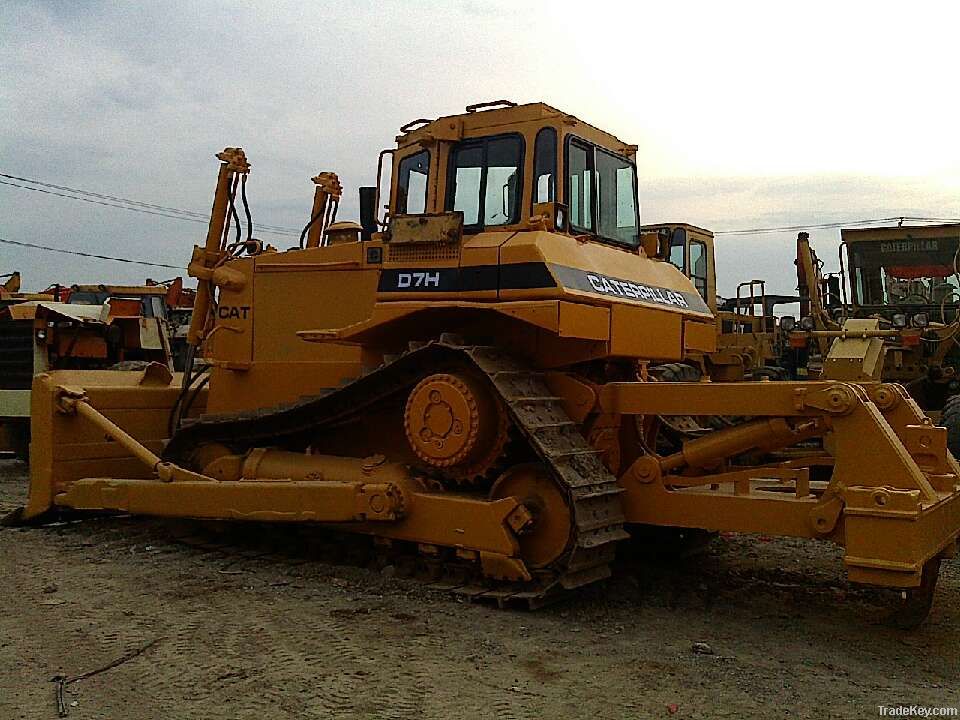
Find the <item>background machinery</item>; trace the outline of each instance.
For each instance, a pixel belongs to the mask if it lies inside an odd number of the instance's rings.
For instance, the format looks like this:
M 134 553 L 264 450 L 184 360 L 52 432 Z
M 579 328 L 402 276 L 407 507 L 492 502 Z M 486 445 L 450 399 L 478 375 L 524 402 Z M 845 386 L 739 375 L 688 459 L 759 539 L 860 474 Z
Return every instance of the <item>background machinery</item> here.
M 30 389 L 34 375 L 56 369 L 122 369 L 141 368 L 152 361 L 168 365 L 171 357 L 164 300 L 166 288 L 138 286 L 74 285 L 69 287 L 57 286 L 37 294 L 8 294 L 0 307 L 0 449 L 26 459 L 30 435 Z
M 876 338 L 883 351 L 874 364 L 873 373 L 877 378 L 902 384 L 923 409 L 947 427 L 952 451 L 960 453 L 960 378 L 956 377 L 960 358 L 960 269 L 956 263 L 960 246 L 960 224 L 920 226 L 898 226 L 841 230 L 840 274 L 823 276 L 821 263 L 804 232 L 798 235 L 798 284 L 802 297 L 800 326 L 791 333 L 792 346 L 814 374 L 836 374 L 842 363 L 840 346 L 833 346 L 836 339 L 862 342 L 865 337 Z
M 798 303 L 800 297 L 768 294 L 763 280 L 752 280 L 740 283 L 735 297 L 724 299 L 717 294 L 714 235 L 711 231 L 685 223 L 643 224 L 642 231 L 658 235 L 658 259 L 667 260 L 688 277 L 715 316 L 717 337 L 715 350 L 708 354 L 690 356 L 687 364 L 698 366 L 713 380 L 731 382 L 752 379 L 785 379 L 789 371 L 781 365 L 790 358 L 783 353 L 788 340 L 781 330 L 775 310 L 778 305 Z
M 392 179 L 383 218 L 378 187 L 360 189 L 361 223 L 336 222 L 341 187 L 333 174 L 317 175 L 312 216 L 297 247 L 283 252 L 261 245 L 235 221 L 251 167 L 239 147 L 223 150 L 207 242 L 194 250 L 188 270 L 198 281 L 185 373 L 176 376 L 159 364 L 140 372 L 53 371 L 34 380 L 30 497 L 17 518 L 26 522 L 69 510 L 278 522 L 314 522 L 368 537 L 383 556 L 407 560 L 468 595 L 534 604 L 608 576 L 616 547 L 636 525 L 770 533 L 838 542 L 851 580 L 903 590 L 900 622 L 915 625 L 929 609 L 940 560 L 953 554 L 960 525 L 960 468 L 946 449 L 945 431 L 933 425 L 900 386 L 875 382 L 651 382 L 658 366 L 716 350 L 716 320 L 697 288 L 678 268 L 658 258 L 657 235 L 640 235 L 633 146 L 550 106 L 501 102 L 473 105 L 463 114 L 409 123 L 382 157 Z M 663 418 L 692 414 L 751 417 L 663 451 L 658 441 Z M 771 460 L 771 452 L 798 447 L 788 461 Z M 198 371 L 193 360 L 201 349 L 210 366 Z
M 187 341 L 187 335 L 193 311 L 193 307 L 196 295 L 195 289 L 184 286 L 182 276 L 159 282 L 149 279 L 145 282 L 147 286 L 161 286 L 167 291 L 164 300 L 170 348 L 174 370 L 182 371 L 186 363 L 189 345 Z

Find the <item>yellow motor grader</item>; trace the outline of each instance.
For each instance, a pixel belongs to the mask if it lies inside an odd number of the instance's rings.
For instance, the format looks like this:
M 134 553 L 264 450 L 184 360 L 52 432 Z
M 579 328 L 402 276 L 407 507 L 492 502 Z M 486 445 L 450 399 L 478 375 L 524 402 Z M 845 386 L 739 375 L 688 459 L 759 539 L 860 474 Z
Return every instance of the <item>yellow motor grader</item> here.
M 957 340 L 960 329 L 960 223 L 916 226 L 905 225 L 841 230 L 840 273 L 824 276 L 821 261 L 811 246 L 807 232 L 797 234 L 797 263 L 798 285 L 802 297 L 800 326 L 789 334 L 799 359 L 798 366 L 808 365 L 813 376 L 819 373 L 826 377 L 859 379 L 864 369 L 867 377 L 901 383 L 928 414 L 948 428 L 948 444 L 954 453 L 960 452 L 960 378 L 956 375 L 960 359 Z M 874 346 L 883 350 L 867 366 L 847 368 L 846 347 L 875 338 Z
M 57 371 L 34 380 L 30 496 L 19 517 L 27 522 L 69 510 L 248 521 L 315 523 L 373 537 L 381 551 L 424 559 L 481 598 L 534 604 L 608 576 L 615 549 L 633 527 L 642 525 L 785 535 L 838 542 L 851 580 L 902 590 L 901 622 L 912 625 L 927 615 L 941 559 L 954 554 L 960 524 L 960 468 L 946 449 L 945 431 L 930 422 L 900 386 L 875 382 L 692 383 L 652 381 L 656 366 L 715 349 L 715 319 L 693 284 L 640 232 L 634 146 L 549 105 L 500 102 L 471 106 L 462 114 L 409 123 L 380 158 L 391 179 L 383 217 L 378 187 L 360 189 L 361 223 L 337 222 L 341 187 L 334 173 L 317 175 L 313 211 L 296 247 L 278 251 L 241 232 L 236 206 L 251 168 L 239 147 L 223 150 L 206 245 L 195 248 L 188 270 L 199 282 L 188 342 L 203 351 L 210 369 L 174 374 L 159 364 L 140 372 Z M 690 414 L 748 416 L 749 420 L 665 450 L 656 441 L 663 418 Z M 789 460 L 770 459 L 790 447 Z

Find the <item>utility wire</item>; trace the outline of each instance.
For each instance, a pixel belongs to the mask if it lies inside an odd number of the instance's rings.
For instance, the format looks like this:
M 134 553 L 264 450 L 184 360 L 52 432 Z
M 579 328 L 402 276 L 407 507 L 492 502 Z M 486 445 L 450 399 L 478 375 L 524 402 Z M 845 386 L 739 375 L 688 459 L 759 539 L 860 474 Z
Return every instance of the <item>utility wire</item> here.
M 0 180 L 0 184 L 60 197 L 141 213 L 204 224 L 209 224 L 209 215 L 201 212 L 166 206 L 55 184 L 0 172 L 0 176 L 8 180 Z M 834 229 L 846 227 L 855 227 L 889 222 L 938 223 L 960 223 L 959 218 L 940 218 L 905 216 L 894 216 L 885 218 L 814 224 L 713 231 L 715 236 L 757 235 L 793 231 Z M 263 233 L 287 236 L 298 236 L 301 230 L 280 226 L 257 224 Z M 138 262 L 130 260 L 119 261 Z
M 795 231 L 829 229 L 869 225 L 890 222 L 945 223 L 960 223 L 960 219 L 954 218 L 939 218 L 904 216 L 897 216 L 885 218 L 816 224 L 787 226 L 713 231 L 715 235 L 739 235 L 762 234 L 789 231 Z
M 188 220 L 200 223 L 206 223 L 201 219 L 196 219 L 180 215 L 175 215 L 103 201 L 90 198 L 74 196 L 43 189 L 36 187 L 30 187 L 11 182 L 0 180 L 0 184 L 37 192 L 64 198 L 72 199 L 115 208 L 139 212 L 147 214 L 170 218 L 171 219 Z
M 155 267 L 179 270 L 185 270 L 185 267 L 119 257 L 110 256 L 52 247 L 0 238 L 0 243 L 52 252 L 97 259 Z
M 194 222 L 201 224 L 209 224 L 209 214 L 161 205 L 54 184 L 0 172 L 0 176 L 8 180 L 0 180 L 0 184 L 63 198 L 82 201 L 94 204 L 163 217 Z M 263 233 L 287 236 L 298 236 L 300 230 L 281 226 L 258 224 L 258 229 Z
M 203 213 L 139 201 L 126 198 L 69 187 L 4 173 L 0 173 L 0 176 L 8 179 L 77 194 L 139 206 L 202 218 L 206 217 Z

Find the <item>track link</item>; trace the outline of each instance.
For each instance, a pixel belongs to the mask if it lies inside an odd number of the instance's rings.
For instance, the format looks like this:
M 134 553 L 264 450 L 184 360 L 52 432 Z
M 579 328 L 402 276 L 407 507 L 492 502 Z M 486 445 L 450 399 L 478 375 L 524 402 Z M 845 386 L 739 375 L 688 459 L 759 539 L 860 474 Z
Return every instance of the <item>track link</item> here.
M 247 412 L 204 416 L 177 431 L 164 452 L 164 459 L 188 466 L 194 449 L 212 442 L 243 450 L 265 444 L 303 450 L 322 430 L 356 418 L 382 401 L 408 391 L 426 373 L 449 367 L 467 367 L 484 375 L 503 401 L 514 424 L 567 497 L 574 526 L 566 552 L 548 568 L 536 572 L 534 582 L 521 585 L 474 579 L 460 590 L 471 597 L 486 596 L 502 604 L 507 598 L 542 605 L 559 591 L 573 589 L 608 577 L 617 542 L 627 537 L 619 497 L 622 490 L 562 406 L 561 399 L 551 393 L 542 374 L 528 368 L 496 347 L 461 345 L 444 336 L 439 340 L 413 346 L 405 353 L 392 357 L 378 368 L 341 387 L 285 405 Z

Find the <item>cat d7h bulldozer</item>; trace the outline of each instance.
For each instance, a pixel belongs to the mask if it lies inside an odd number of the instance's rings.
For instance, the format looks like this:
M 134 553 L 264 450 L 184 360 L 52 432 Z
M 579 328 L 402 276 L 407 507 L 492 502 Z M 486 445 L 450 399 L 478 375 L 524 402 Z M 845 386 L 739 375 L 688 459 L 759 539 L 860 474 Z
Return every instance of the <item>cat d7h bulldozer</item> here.
M 254 521 L 317 523 L 372 537 L 382 552 L 420 558 L 482 598 L 538 604 L 561 592 L 608 577 L 616 546 L 638 525 L 775 534 L 832 541 L 843 546 L 850 580 L 902 590 L 901 619 L 915 623 L 927 613 L 941 558 L 953 556 L 960 527 L 960 469 L 945 447 L 944 431 L 930 423 L 900 386 L 873 382 L 690 383 L 654 381 L 656 366 L 715 349 L 715 319 L 692 283 L 640 232 L 634 146 L 550 106 L 500 102 L 469 107 L 466 113 L 407 124 L 379 163 L 390 170 L 390 192 L 382 218 L 378 187 L 360 189 L 361 224 L 336 221 L 342 187 L 333 173 L 317 175 L 313 211 L 296 247 L 278 251 L 243 233 L 236 205 L 251 168 L 239 147 L 223 151 L 207 241 L 195 249 L 188 270 L 199 282 L 188 341 L 202 350 L 211 370 L 177 374 L 155 365 L 140 373 L 50 372 L 34 381 L 30 495 L 22 520 L 70 510 Z M 739 424 L 672 444 L 661 436 L 661 418 L 691 414 L 748 417 Z

